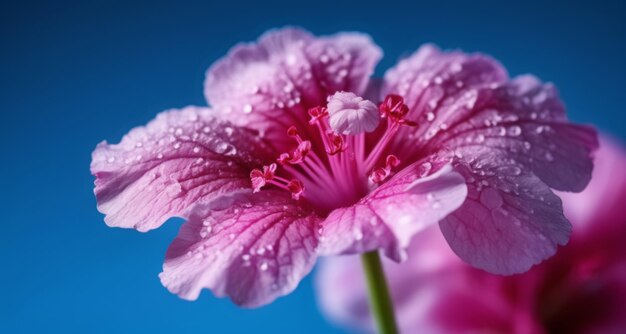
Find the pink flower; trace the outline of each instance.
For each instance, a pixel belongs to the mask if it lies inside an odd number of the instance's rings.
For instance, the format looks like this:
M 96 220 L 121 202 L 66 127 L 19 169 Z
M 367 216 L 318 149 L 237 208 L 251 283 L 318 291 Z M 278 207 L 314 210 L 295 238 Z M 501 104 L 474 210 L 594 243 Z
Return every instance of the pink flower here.
M 458 259 L 435 228 L 430 228 L 416 237 L 408 249 L 409 257 L 407 262 L 400 264 L 387 261 L 385 267 L 395 304 L 399 325 L 405 333 L 622 333 L 626 327 L 626 244 L 622 241 L 626 236 L 626 219 L 623 214 L 623 199 L 626 195 L 626 174 L 622 173 L 626 162 L 626 153 L 605 139 L 596 159 L 594 177 L 588 188 L 581 194 L 564 194 L 565 212 L 574 225 L 572 240 L 557 255 L 523 274 L 512 276 L 495 276 L 473 268 Z M 366 330 L 372 330 L 363 277 L 358 259 L 351 257 L 325 260 L 318 273 L 317 282 L 320 304 L 327 315 L 336 322 Z
M 349 254 L 381 249 L 396 261 L 404 258 L 404 249 L 413 235 L 438 222 L 453 249 L 470 264 L 497 273 L 518 273 L 547 257 L 568 240 L 570 227 L 562 212 L 559 198 L 550 190 L 580 191 L 587 185 L 592 167 L 590 152 L 597 146 L 594 130 L 570 124 L 553 87 L 528 76 L 510 80 L 499 63 L 484 55 L 442 51 L 428 44 L 387 72 L 379 93 L 367 82 L 383 52 L 365 35 L 350 32 L 319 38 L 299 29 L 288 28 L 265 33 L 257 43 L 238 45 L 208 70 L 204 89 L 210 108 L 192 107 L 164 112 L 146 126 L 134 129 L 116 145 L 101 143 L 94 152 L 91 169 L 96 178 L 95 195 L 108 225 L 147 231 L 158 227 L 173 215 L 187 219 L 167 253 L 160 281 L 171 291 L 186 299 L 195 299 L 204 287 L 221 296 L 227 295 L 238 304 L 251 307 L 262 305 L 290 292 L 311 269 L 318 255 Z M 377 112 L 371 100 L 382 101 Z

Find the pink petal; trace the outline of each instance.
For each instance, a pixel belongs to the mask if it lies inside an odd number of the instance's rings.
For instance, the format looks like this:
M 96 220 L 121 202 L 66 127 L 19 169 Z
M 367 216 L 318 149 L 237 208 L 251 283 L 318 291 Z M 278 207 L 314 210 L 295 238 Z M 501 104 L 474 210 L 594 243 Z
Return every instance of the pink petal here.
M 241 44 L 233 48 L 226 57 L 216 63 L 208 70 L 205 85 L 205 94 L 208 101 L 227 119 L 236 124 L 248 126 L 259 130 L 267 136 L 279 147 L 284 147 L 285 132 L 289 126 L 294 125 L 301 131 L 308 131 L 307 109 L 325 104 L 328 96 L 340 90 L 349 91 L 360 95 L 365 90 L 368 80 L 383 53 L 367 35 L 356 33 L 344 33 L 332 36 L 317 38 L 303 30 L 291 28 L 270 31 L 260 37 L 257 43 Z
M 592 180 L 582 193 L 568 193 L 562 192 L 557 194 L 563 199 L 565 214 L 573 223 L 578 223 L 573 234 L 583 236 L 588 234 L 605 233 L 606 229 L 611 230 L 621 225 L 612 223 L 622 219 L 623 199 L 626 195 L 626 173 L 623 172 L 626 165 L 626 152 L 622 144 L 604 135 L 600 140 L 600 147 L 594 157 L 594 167 Z
M 203 288 L 211 289 L 217 297 L 229 296 L 237 305 L 248 307 L 261 306 L 293 291 L 303 277 L 310 272 L 316 259 L 317 233 L 319 218 L 306 208 L 300 207 L 284 192 L 267 190 L 254 194 L 246 191 L 220 197 L 208 204 L 195 207 L 187 223 L 182 226 L 178 236 L 169 247 L 160 277 L 163 284 L 172 292 L 187 300 L 196 300 Z
M 360 253 L 379 248 L 385 249 L 387 255 L 397 261 L 404 260 L 404 248 L 408 246 L 411 237 L 427 227 L 438 222 L 444 217 L 458 208 L 464 201 L 467 191 L 465 181 L 461 175 L 451 170 L 450 166 L 445 166 L 430 176 L 419 178 L 424 165 L 417 163 L 409 166 L 353 206 L 334 210 L 322 224 L 322 243 L 320 249 L 321 254 L 345 254 Z
M 465 157 L 471 157 L 471 162 L 461 162 L 454 168 L 464 176 L 468 184 L 468 196 L 461 208 L 441 221 L 440 226 L 452 249 L 465 261 L 476 267 L 498 274 L 512 274 L 524 272 L 534 265 L 554 254 L 558 245 L 566 245 L 572 227 L 563 215 L 561 201 L 546 184 L 528 170 L 519 167 L 515 160 L 495 154 L 492 149 L 480 147 L 468 147 L 459 151 Z
M 626 192 L 626 179 L 621 172 L 626 156 L 620 147 L 605 138 L 595 160 L 594 176 L 589 186 L 581 194 L 564 194 L 564 204 L 574 227 L 574 238 L 553 257 L 522 275 L 497 276 L 470 267 L 464 263 L 451 251 L 437 228 L 429 228 L 414 238 L 408 250 L 408 260 L 400 264 L 384 261 L 386 275 L 394 301 L 395 311 L 401 331 L 408 333 L 461 333 L 481 331 L 504 333 L 578 332 L 601 333 L 621 332 L 626 323 L 624 301 L 626 297 L 626 249 L 622 238 L 626 235 L 626 226 L 620 204 Z M 372 331 L 373 324 L 369 310 L 365 283 L 358 257 L 333 257 L 323 261 L 317 273 L 316 284 L 321 309 L 332 320 L 342 325 Z
M 564 107 L 554 87 L 550 84 L 543 84 L 533 76 L 522 76 L 506 84 L 492 88 L 483 89 L 480 93 L 483 97 L 473 107 L 467 116 L 469 121 L 447 123 L 449 128 L 436 139 L 443 147 L 480 146 L 488 147 L 517 161 L 521 168 L 528 168 L 550 187 L 559 190 L 580 192 L 588 184 L 593 166 L 591 155 L 598 146 L 596 131 L 591 128 L 567 123 Z
M 419 124 L 416 128 L 406 127 L 402 130 L 403 135 L 398 135 L 395 145 L 394 152 L 403 152 L 399 159 L 408 160 L 420 152 L 423 147 L 429 143 L 436 134 L 452 122 L 466 119 L 464 108 L 475 103 L 477 98 L 476 89 L 504 82 L 509 78 L 506 71 L 496 60 L 481 54 L 466 54 L 460 51 L 444 52 L 433 45 L 428 44 L 423 46 L 408 58 L 401 61 L 394 67 L 388 70 L 385 74 L 380 96 L 381 100 L 388 94 L 396 94 L 402 96 L 410 110 L 406 118 Z M 409 146 L 404 139 L 408 136 L 416 137 L 419 142 L 412 141 Z
M 211 115 L 211 111 L 205 108 L 189 107 L 180 110 L 172 110 L 161 113 L 146 126 L 133 129 L 116 145 L 101 142 L 92 154 L 91 172 L 96 178 L 94 191 L 97 199 L 99 211 L 106 215 L 105 220 L 109 226 L 133 228 L 143 231 L 157 228 L 172 216 L 185 216 L 186 209 L 196 202 L 238 189 L 250 187 L 249 173 L 252 168 L 263 164 L 261 157 L 268 156 L 267 150 L 257 139 L 253 131 L 236 128 L 229 123 L 215 120 Z
M 386 276 L 394 304 L 394 311 L 402 333 L 462 333 L 478 329 L 496 332 L 512 332 L 511 317 L 516 313 L 525 311 L 514 309 L 503 292 L 504 288 L 501 277 L 485 274 L 466 265 L 449 249 L 438 227 L 431 226 L 414 238 L 408 250 L 409 255 L 406 262 L 398 263 L 387 260 L 383 261 Z M 333 321 L 346 327 L 357 328 L 369 332 L 374 328 L 369 307 L 366 284 L 358 257 L 345 256 L 324 259 L 317 272 L 315 281 L 318 299 L 322 312 Z
M 328 106 L 329 122 L 331 128 L 335 133 L 347 135 L 354 135 L 366 132 L 371 132 L 375 130 L 379 123 L 380 118 L 378 108 L 373 102 L 364 99 L 352 93 L 346 92 L 337 92 L 329 98 Z

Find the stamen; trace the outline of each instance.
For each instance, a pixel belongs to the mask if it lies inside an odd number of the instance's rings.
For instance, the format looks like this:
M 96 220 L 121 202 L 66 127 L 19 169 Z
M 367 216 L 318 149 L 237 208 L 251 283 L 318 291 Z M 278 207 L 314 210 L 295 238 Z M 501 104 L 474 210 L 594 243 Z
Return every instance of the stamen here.
M 330 134 L 329 135 L 329 144 L 326 148 L 326 152 L 331 156 L 341 152 L 345 151 L 347 147 L 344 143 L 344 139 L 343 136 L 336 134 L 332 133 Z
M 404 99 L 398 95 L 390 94 L 385 97 L 384 101 L 380 104 L 379 109 L 381 114 L 381 118 L 386 118 L 396 123 L 404 125 L 413 126 L 417 126 L 417 123 L 412 121 L 406 120 L 405 117 L 408 114 L 409 110 L 408 106 L 404 103 Z
M 381 114 L 381 118 L 387 119 L 387 128 L 381 139 L 377 143 L 370 153 L 365 162 L 366 170 L 369 170 L 376 163 L 386 147 L 390 143 L 392 138 L 398 131 L 401 125 L 412 126 L 417 126 L 417 123 L 406 119 L 405 118 L 409 111 L 408 106 L 404 103 L 404 99 L 398 95 L 390 94 L 385 97 L 384 101 L 380 104 L 379 109 Z
M 294 200 L 298 200 L 303 192 L 304 192 L 304 186 L 302 182 L 296 179 L 292 179 L 287 185 L 287 187 L 291 193 Z
M 257 169 L 253 169 L 250 174 L 253 189 L 253 193 L 259 192 L 261 188 L 266 185 L 266 183 L 272 180 L 275 176 L 275 172 L 277 167 L 275 163 L 273 163 L 268 166 L 263 166 L 263 171 Z
M 311 145 L 310 141 L 306 140 L 301 140 L 297 148 L 291 154 L 287 153 L 282 153 L 277 160 L 279 164 L 283 165 L 287 163 L 292 164 L 298 164 L 304 161 L 304 159 L 311 150 Z
M 291 151 L 280 153 L 275 162 L 260 169 L 254 169 L 250 174 L 254 193 L 269 184 L 290 192 L 293 199 L 298 200 L 303 196 L 317 206 L 330 210 L 342 205 L 347 205 L 361 198 L 372 184 L 379 184 L 388 179 L 400 162 L 396 155 L 388 154 L 383 167 L 374 168 L 386 151 L 389 144 L 402 125 L 416 126 L 416 123 L 405 119 L 410 110 L 400 95 L 388 95 L 378 108 L 373 103 L 351 93 L 341 92 L 332 96 L 327 107 L 319 106 L 308 110 L 309 124 L 317 128 L 318 138 L 303 138 L 303 134 L 311 134 L 307 131 L 301 134 L 295 126 L 288 127 L 287 135 L 297 141 L 297 146 Z M 365 153 L 365 133 L 374 130 L 380 118 L 388 120 L 382 135 L 366 157 Z M 322 142 L 323 148 L 313 148 L 312 144 Z M 331 128 L 331 117 L 335 117 L 335 127 Z M 304 194 L 305 184 L 308 189 L 308 194 Z M 277 175 L 277 166 L 281 167 L 279 175 Z
M 321 119 L 328 116 L 327 108 L 318 106 L 319 107 L 312 108 L 308 110 L 308 113 L 311 118 L 309 121 L 309 124 L 313 125 L 317 123 Z

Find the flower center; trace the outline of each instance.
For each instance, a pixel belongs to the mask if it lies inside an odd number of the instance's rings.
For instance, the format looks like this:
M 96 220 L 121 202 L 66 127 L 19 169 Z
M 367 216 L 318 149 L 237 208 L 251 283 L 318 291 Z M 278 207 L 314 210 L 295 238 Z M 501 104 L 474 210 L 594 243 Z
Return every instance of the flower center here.
M 351 93 L 341 92 L 329 97 L 328 107 L 319 106 L 309 109 L 309 125 L 317 129 L 313 133 L 320 138 L 304 138 L 294 125 L 287 130 L 287 135 L 294 140 L 294 149 L 280 154 L 274 163 L 251 171 L 250 176 L 254 193 L 260 191 L 263 187 L 271 185 L 290 192 L 293 198 L 297 200 L 303 198 L 322 211 L 328 211 L 355 203 L 372 189 L 385 181 L 401 163 L 395 155 L 388 153 L 388 145 L 401 126 L 413 126 L 417 124 L 405 118 L 409 110 L 401 96 L 389 94 L 377 108 L 374 104 Z M 345 99 L 347 94 L 352 101 L 343 104 L 335 99 Z M 366 132 L 381 128 L 385 128 L 370 134 L 366 143 Z M 380 118 L 387 122 L 379 122 Z M 312 143 L 318 143 L 317 147 Z

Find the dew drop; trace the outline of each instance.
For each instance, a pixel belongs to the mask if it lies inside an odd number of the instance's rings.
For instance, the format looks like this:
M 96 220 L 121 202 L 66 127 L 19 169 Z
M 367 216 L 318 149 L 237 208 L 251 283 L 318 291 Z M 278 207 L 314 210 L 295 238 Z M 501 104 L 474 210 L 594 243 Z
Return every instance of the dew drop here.
M 167 185 L 166 192 L 170 197 L 174 198 L 179 196 L 182 195 L 183 191 L 182 187 L 180 183 L 176 181 L 172 181 L 174 182 L 168 186 Z
M 243 107 L 243 112 L 247 114 L 251 113 L 253 110 L 253 108 L 251 104 L 245 104 Z
M 293 84 L 289 83 L 288 83 L 283 87 L 283 91 L 286 93 L 291 93 L 294 89 L 294 88 Z
M 215 148 L 215 152 L 219 154 L 232 155 L 236 155 L 237 151 L 235 147 L 225 142 L 219 142 Z
M 353 232 L 355 240 L 357 240 L 358 241 L 363 239 L 363 234 L 361 230 L 357 228 L 355 228 Z
M 521 133 L 522 132 L 521 127 L 517 126 L 513 126 L 508 129 L 508 134 L 511 136 L 519 136 Z
M 212 227 L 213 226 L 209 225 L 207 226 L 201 230 L 200 235 L 202 238 L 206 238 L 212 231 Z
M 536 133 L 539 134 L 543 133 L 545 128 L 543 127 L 545 126 L 538 126 L 535 130 Z
M 287 55 L 286 60 L 287 65 L 292 66 L 296 64 L 297 60 L 296 56 L 292 53 L 291 53 Z
M 266 271 L 268 268 L 268 263 L 266 262 L 262 262 L 264 263 L 261 263 L 259 268 L 260 268 L 261 271 Z
M 521 174 L 521 169 L 517 166 L 503 166 L 499 168 L 498 167 L 498 171 L 503 174 L 505 175 L 516 176 Z
M 424 177 L 425 176 L 430 172 L 432 168 L 432 164 L 429 162 L 425 162 L 418 167 L 418 174 L 420 177 Z
M 209 226 L 211 225 L 215 222 L 215 218 L 211 217 L 208 217 L 202 220 L 202 225 L 205 226 Z
M 432 122 L 435 118 L 435 114 L 433 112 L 429 112 L 426 114 L 426 118 L 427 120 Z
M 230 136 L 232 135 L 234 131 L 232 127 L 226 127 L 224 130 L 227 135 Z

